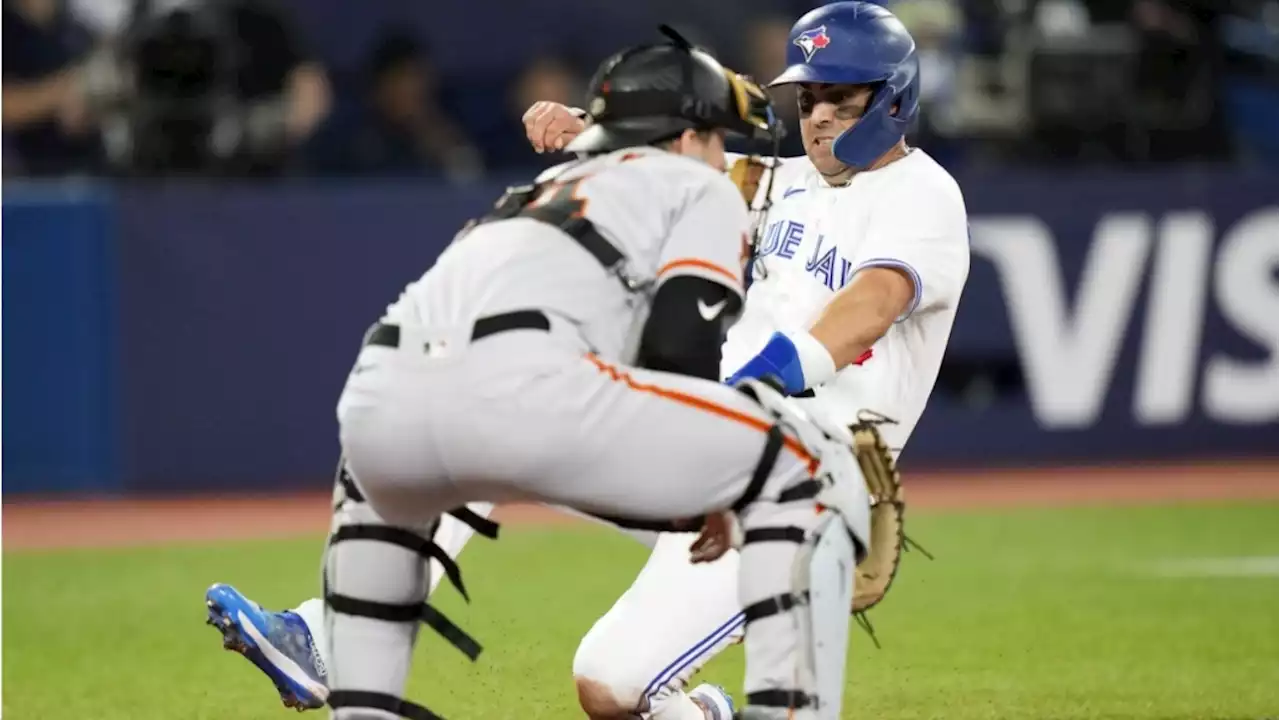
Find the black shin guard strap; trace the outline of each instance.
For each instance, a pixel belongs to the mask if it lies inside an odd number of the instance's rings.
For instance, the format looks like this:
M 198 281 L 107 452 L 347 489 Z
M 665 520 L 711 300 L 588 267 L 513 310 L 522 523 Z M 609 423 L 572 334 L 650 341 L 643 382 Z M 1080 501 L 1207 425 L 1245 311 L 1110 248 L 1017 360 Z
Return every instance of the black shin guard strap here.
M 787 503 L 811 499 L 817 496 L 822 489 L 822 485 L 818 480 L 812 479 L 808 479 L 796 484 L 780 493 L 778 499 L 780 503 Z
M 328 705 L 335 710 L 341 708 L 362 708 L 377 709 L 396 714 L 408 720 L 445 720 L 425 707 L 388 694 L 369 691 L 354 691 L 332 690 L 327 698 Z
M 420 604 L 398 605 L 369 601 L 333 593 L 326 593 L 325 601 L 333 611 L 348 615 L 377 619 L 388 622 L 410 622 L 421 621 L 430 627 L 467 656 L 470 660 L 475 661 L 482 652 L 482 647 L 469 635 L 437 610 L 426 603 Z
M 769 597 L 751 604 L 743 609 L 744 618 L 747 624 L 759 619 L 786 612 L 797 606 L 808 602 L 808 592 L 806 591 L 798 597 L 791 593 L 786 593 Z
M 736 513 L 740 513 L 758 498 L 772 472 L 784 443 L 784 435 L 782 431 L 777 425 L 772 425 L 767 432 L 765 446 L 745 492 L 731 508 Z
M 804 708 L 816 704 L 811 696 L 800 691 L 792 690 L 773 689 L 747 694 L 747 706 L 753 706 L 797 709 Z
M 757 528 L 745 531 L 743 543 L 748 544 L 763 542 L 789 542 L 799 544 L 805 543 L 806 533 L 804 529 L 796 526 L 783 526 L 781 527 L 771 527 Z
M 466 590 L 457 564 L 439 545 L 414 532 L 393 526 L 361 525 L 342 525 L 331 537 L 331 543 L 353 540 L 365 540 L 380 541 L 395 545 L 416 553 L 426 559 L 433 559 L 440 563 L 449 581 L 469 603 L 469 596 Z
M 490 539 L 497 539 L 500 526 L 495 522 L 483 517 L 463 505 L 447 513 L 471 528 L 475 533 Z

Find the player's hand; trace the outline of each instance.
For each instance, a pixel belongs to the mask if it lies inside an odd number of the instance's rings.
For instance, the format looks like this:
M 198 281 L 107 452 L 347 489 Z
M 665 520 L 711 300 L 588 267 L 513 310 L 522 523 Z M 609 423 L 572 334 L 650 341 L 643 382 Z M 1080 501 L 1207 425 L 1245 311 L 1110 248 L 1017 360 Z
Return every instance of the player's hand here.
M 536 152 L 559 151 L 586 128 L 586 122 L 571 111 L 569 107 L 559 103 L 547 101 L 540 101 L 533 104 L 524 114 L 522 118 L 528 140 Z
M 728 511 L 707 515 L 699 537 L 690 545 L 691 562 L 696 563 L 711 562 L 720 558 L 730 549 L 740 547 L 743 540 L 743 531 L 735 513 Z

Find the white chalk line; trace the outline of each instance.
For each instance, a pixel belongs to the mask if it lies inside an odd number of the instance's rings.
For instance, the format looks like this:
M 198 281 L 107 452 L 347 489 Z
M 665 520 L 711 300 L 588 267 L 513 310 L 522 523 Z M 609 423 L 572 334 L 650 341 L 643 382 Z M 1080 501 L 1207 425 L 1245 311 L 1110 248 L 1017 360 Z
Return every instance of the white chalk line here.
M 1153 574 L 1161 577 L 1184 578 L 1194 578 L 1263 577 L 1280 575 L 1280 556 L 1227 556 L 1223 557 L 1181 558 L 1158 561 L 1145 569 L 1147 574 Z

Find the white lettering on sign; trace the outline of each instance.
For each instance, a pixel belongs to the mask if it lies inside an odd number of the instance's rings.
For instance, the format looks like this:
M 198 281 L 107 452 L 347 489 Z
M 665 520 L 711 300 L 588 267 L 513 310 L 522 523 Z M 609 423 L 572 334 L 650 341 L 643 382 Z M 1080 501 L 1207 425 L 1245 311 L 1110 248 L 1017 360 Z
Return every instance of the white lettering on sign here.
M 1261 423 L 1275 420 L 1280 413 L 1280 365 L 1277 352 L 1280 333 L 1280 295 L 1277 291 L 1276 278 L 1277 265 L 1280 261 L 1280 243 L 1277 238 L 1278 216 L 1275 209 L 1254 213 L 1236 224 L 1224 237 L 1214 270 L 1214 297 L 1224 317 L 1239 332 L 1268 351 L 1267 359 L 1250 361 L 1233 358 L 1218 352 L 1207 362 L 1202 400 L 1206 413 L 1212 418 L 1227 423 Z
M 1243 360 L 1218 352 L 1206 361 L 1200 403 L 1209 416 L 1224 423 L 1273 423 L 1280 412 L 1280 377 L 1277 350 L 1280 299 L 1274 278 L 1280 244 L 1274 207 L 1248 215 L 1227 230 L 1214 259 L 1214 228 L 1210 217 L 1199 211 L 1176 212 L 1155 220 L 1139 212 L 1106 215 L 1096 227 L 1076 292 L 1067 293 L 1053 234 L 1039 219 L 1027 216 L 974 217 L 972 251 L 992 261 L 998 272 L 1033 411 L 1043 426 L 1054 429 L 1084 428 L 1096 422 L 1101 414 L 1145 277 L 1150 278 L 1132 402 L 1134 417 L 1141 426 L 1166 425 L 1184 421 L 1193 409 L 1210 285 L 1217 308 L 1230 326 L 1268 351 L 1266 360 Z
M 992 260 L 998 270 L 1015 341 L 1022 362 L 1032 409 L 1043 425 L 1050 428 L 1084 427 L 1093 423 L 1100 414 L 1140 283 L 1150 247 L 1148 221 L 1140 214 L 1109 217 L 1098 226 L 1076 297 L 1074 311 L 1068 304 L 1053 237 L 1046 225 L 1034 218 L 974 218 L 972 250 Z
M 1196 212 L 1167 215 L 1160 224 L 1160 240 L 1153 267 L 1147 301 L 1146 320 L 1138 363 L 1134 404 L 1134 417 L 1143 425 L 1175 424 L 1187 416 L 1192 407 L 1205 314 L 1205 298 L 1214 236 L 1212 221 L 1205 214 Z

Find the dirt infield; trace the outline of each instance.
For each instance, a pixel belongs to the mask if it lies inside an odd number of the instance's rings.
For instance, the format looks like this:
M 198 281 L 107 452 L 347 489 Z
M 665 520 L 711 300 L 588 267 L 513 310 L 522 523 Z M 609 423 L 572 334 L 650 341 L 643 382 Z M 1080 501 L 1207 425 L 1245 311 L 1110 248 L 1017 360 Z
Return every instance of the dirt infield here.
M 217 540 L 286 538 L 322 533 L 328 525 L 330 495 L 326 494 L 245 497 L 208 497 L 150 500 L 62 500 L 5 502 L 3 508 L 3 543 L 5 550 L 117 547 Z M 1264 462 L 1196 465 L 1014 470 L 956 473 L 919 473 L 907 478 L 908 501 L 914 509 L 944 510 L 977 507 L 1015 507 L 1241 500 L 1277 500 L 1277 462 Z M 542 506 L 516 505 L 499 508 L 498 520 L 514 524 L 556 524 L 580 520 Z

